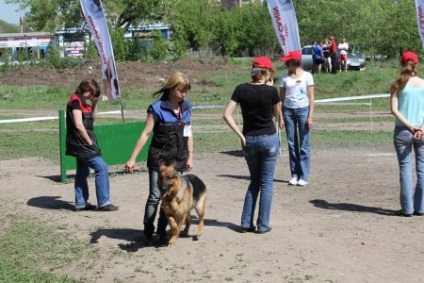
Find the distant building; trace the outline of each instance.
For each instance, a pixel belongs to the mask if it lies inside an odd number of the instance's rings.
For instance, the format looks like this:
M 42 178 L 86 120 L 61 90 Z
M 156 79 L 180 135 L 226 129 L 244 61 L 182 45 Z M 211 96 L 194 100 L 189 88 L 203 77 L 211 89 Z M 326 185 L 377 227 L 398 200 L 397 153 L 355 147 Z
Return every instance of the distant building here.
M 26 33 L 14 33 L 0 34 L 0 56 L 6 55 L 11 57 L 7 58 L 11 61 L 17 60 L 19 55 L 23 57 L 23 59 L 27 60 L 31 58 L 44 58 L 47 51 L 56 41 L 56 36 L 50 33 L 42 32 L 30 32 Z
M 125 36 L 125 38 L 148 38 L 152 36 L 152 31 L 157 30 L 161 31 L 162 37 L 166 40 L 170 40 L 170 31 L 168 26 L 163 24 L 163 23 L 159 21 L 155 23 L 141 23 L 140 25 L 136 26 L 132 26 L 128 29 L 128 33 Z
M 58 46 L 61 51 L 61 57 L 83 57 L 85 51 L 88 43 L 90 39 L 90 35 L 88 30 L 77 28 L 72 28 L 68 29 L 64 29 L 56 32 L 55 34 L 57 38 Z
M 131 40 L 135 39 L 138 40 L 140 50 L 141 49 L 148 49 L 152 46 L 154 38 L 153 39 L 152 32 L 158 30 L 161 32 L 162 36 L 165 40 L 170 40 L 171 34 L 169 27 L 165 25 L 162 22 L 158 21 L 155 23 L 142 23 L 137 26 L 131 26 L 125 36 L 126 40 Z
M 89 30 L 77 28 L 58 30 L 54 34 L 43 32 L 11 33 L 0 34 L 0 57 L 2 60 L 6 59 L 10 61 L 44 58 L 48 50 L 54 46 L 59 48 L 62 57 L 82 57 L 91 38 L 91 34 Z M 128 31 L 125 35 L 125 39 L 129 40 L 136 38 L 141 40 L 140 48 L 149 48 L 152 41 L 152 31 L 159 30 L 166 41 L 171 37 L 169 27 L 160 22 L 150 24 L 144 23 L 135 27 L 130 27 Z

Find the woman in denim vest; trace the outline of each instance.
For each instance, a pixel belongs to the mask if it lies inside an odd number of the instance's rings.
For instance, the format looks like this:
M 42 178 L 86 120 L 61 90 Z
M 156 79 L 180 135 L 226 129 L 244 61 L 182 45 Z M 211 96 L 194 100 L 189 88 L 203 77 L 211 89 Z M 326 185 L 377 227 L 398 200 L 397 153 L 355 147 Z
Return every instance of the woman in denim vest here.
M 154 134 L 149 149 L 147 162 L 147 166 L 149 170 L 149 195 L 145 207 L 144 222 L 144 235 L 149 242 L 152 238 L 155 230 L 154 222 L 159 204 L 160 200 L 160 191 L 157 184 L 159 172 L 160 164 L 169 165 L 174 164 L 178 172 L 190 171 L 193 166 L 193 136 L 191 130 L 191 120 L 192 106 L 185 97 L 191 86 L 187 77 L 182 72 L 175 72 L 170 77 L 164 87 L 152 95 L 161 94 L 160 98 L 149 106 L 147 112 L 146 124 L 134 148 L 130 158 L 126 164 L 126 172 L 133 173 L 137 157 L 153 131 Z M 167 238 L 167 234 L 166 230 L 168 221 L 162 210 L 160 210 L 157 231 L 161 242 L 166 242 Z

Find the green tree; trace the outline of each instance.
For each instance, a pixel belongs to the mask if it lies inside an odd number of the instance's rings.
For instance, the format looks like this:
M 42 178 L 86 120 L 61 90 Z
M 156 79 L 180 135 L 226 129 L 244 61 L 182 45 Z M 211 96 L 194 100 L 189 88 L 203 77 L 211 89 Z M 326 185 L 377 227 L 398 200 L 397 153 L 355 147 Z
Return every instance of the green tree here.
M 237 36 L 237 40 L 241 46 L 238 51 L 238 55 L 257 56 L 265 55 L 273 58 L 274 51 L 281 54 L 281 48 L 278 43 L 274 28 L 272 24 L 271 18 L 267 7 L 262 5 L 256 5 L 252 4 L 233 10 L 237 15 L 236 21 L 239 23 Z
M 172 12 L 168 14 L 167 21 L 171 24 L 171 28 L 175 36 L 180 42 L 184 41 L 189 49 L 196 51 L 209 48 L 210 39 L 215 36 L 214 32 L 216 23 L 212 21 L 214 13 L 220 13 L 220 7 L 215 4 L 211 4 L 206 0 L 186 0 L 184 1 L 177 1 L 173 2 L 173 6 L 171 8 Z
M 97 59 L 99 58 L 99 54 L 98 53 L 97 48 L 93 40 L 90 40 L 87 45 L 86 48 L 86 52 L 85 50 L 84 57 L 87 59 Z
M 83 26 L 85 22 L 79 0 L 5 0 L 5 3 L 9 3 L 18 4 L 22 10 L 28 10 L 25 16 L 25 20 L 36 30 L 53 31 L 64 28 L 77 27 Z M 164 0 L 116 0 L 112 1 L 107 1 L 103 2 L 103 7 L 107 15 L 107 19 L 111 22 L 114 27 L 122 27 L 126 30 L 130 25 L 137 25 L 141 22 L 162 19 L 165 13 Z
M 294 4 L 298 21 L 300 36 L 303 45 L 309 44 L 314 39 L 320 40 L 334 34 L 339 40 L 344 34 L 351 45 L 356 45 L 360 46 L 362 50 L 371 55 L 380 54 L 392 56 L 397 56 L 400 47 L 416 50 L 420 50 L 420 40 L 417 29 L 414 1 L 374 0 L 355 0 L 357 1 L 343 0 L 334 1 L 328 0 L 316 0 L 312 1 L 304 0 L 294 0 Z
M 157 30 L 156 30 L 152 32 L 153 42 L 152 46 L 151 47 L 150 53 L 154 60 L 161 60 L 165 59 L 168 53 L 168 46 L 166 41 L 163 37 L 161 31 Z
M 127 41 L 127 45 L 128 51 L 126 58 L 126 60 L 131 61 L 136 61 L 141 59 L 141 50 L 140 43 L 138 38 L 132 38 L 132 39 Z
M 116 60 L 120 60 L 122 61 L 126 60 L 129 52 L 129 46 L 125 38 L 125 32 L 123 28 L 116 28 L 112 29 L 109 25 L 109 28 L 111 40 L 113 47 L 114 56 Z

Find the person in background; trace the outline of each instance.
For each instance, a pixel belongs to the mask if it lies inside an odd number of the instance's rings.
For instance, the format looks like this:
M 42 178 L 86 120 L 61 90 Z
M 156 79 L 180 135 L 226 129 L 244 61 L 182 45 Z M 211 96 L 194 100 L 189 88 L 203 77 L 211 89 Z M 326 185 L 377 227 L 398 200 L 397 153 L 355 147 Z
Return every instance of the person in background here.
M 421 216 L 424 215 L 424 141 L 423 137 L 424 131 L 424 80 L 419 77 L 417 70 L 419 61 L 417 55 L 410 51 L 402 53 L 401 60 L 401 66 L 400 77 L 393 82 L 391 86 L 391 97 L 390 99 L 391 111 L 395 118 L 394 141 L 394 146 L 396 151 L 399 167 L 400 193 L 400 201 L 401 209 L 397 214 L 409 218 L 412 214 Z M 412 148 L 415 152 L 415 167 L 417 180 L 414 193 L 413 185 L 412 158 Z
M 331 44 L 328 38 L 324 39 L 322 47 L 323 47 L 324 63 L 323 61 L 324 72 L 329 73 L 331 72 L 331 59 L 330 54 L 331 54 L 330 50 L 331 48 Z
M 348 55 L 349 45 L 346 41 L 346 39 L 343 35 L 342 40 L 342 42 L 338 44 L 339 54 L 339 70 L 341 73 L 342 67 L 346 73 L 347 71 L 347 59 Z
M 320 74 L 324 60 L 324 56 L 323 51 L 322 44 L 317 42 L 318 41 L 314 41 L 313 46 L 314 69 L 316 73 Z
M 279 151 L 279 141 L 273 121 L 273 117 L 280 117 L 280 112 L 278 91 L 275 87 L 268 85 L 270 78 L 274 72 L 271 60 L 266 57 L 258 57 L 252 62 L 251 78 L 251 82 L 241 84 L 236 87 L 223 115 L 224 120 L 240 139 L 241 146 L 245 154 L 245 158 L 250 172 L 250 182 L 245 196 L 241 219 L 240 233 L 251 232 L 255 232 L 261 234 L 271 231 L 270 220 L 271 207 L 273 194 L 273 181 L 276 162 Z M 232 115 L 238 104 L 240 105 L 243 119 L 243 128 L 241 132 Z M 256 223 L 256 229 L 254 218 L 257 199 L 260 194 L 258 217 Z
M 285 128 L 287 138 L 291 177 L 289 181 L 289 185 L 295 185 L 304 186 L 308 184 L 309 180 L 311 152 L 310 139 L 310 135 L 313 123 L 314 103 L 314 81 L 311 73 L 304 71 L 301 67 L 301 53 L 297 51 L 291 51 L 285 56 L 279 59 L 286 64 L 288 72 L 282 75 L 280 87 L 280 98 L 283 104 L 282 109 L 282 119 L 280 119 L 280 130 Z
M 100 95 L 100 89 L 97 82 L 93 79 L 81 81 L 74 94 L 71 95 L 67 104 L 66 117 L 67 132 L 66 139 L 66 155 L 76 156 L 76 173 L 74 185 L 75 195 L 75 211 L 91 210 L 95 210 L 96 207 L 88 202 L 89 196 L 88 178 L 91 168 L 95 171 L 95 182 L 97 203 L 97 211 L 115 211 L 120 208 L 112 204 L 110 200 L 110 187 L 108 171 L 108 167 L 101 156 L 101 152 L 93 128 L 93 124 L 96 117 L 98 99 Z
M 149 195 L 145 207 L 144 222 L 144 235 L 149 242 L 152 238 L 155 230 L 154 222 L 159 204 L 160 200 L 160 191 L 157 184 L 159 172 L 160 164 L 169 165 L 175 165 L 177 171 L 181 174 L 185 171 L 190 171 L 193 167 L 193 135 L 191 129 L 191 124 L 192 106 L 189 101 L 185 99 L 186 95 L 191 88 L 190 80 L 181 72 L 175 72 L 169 78 L 165 85 L 152 95 L 161 94 L 161 97 L 148 107 L 147 112 L 146 124 L 136 144 L 130 157 L 125 166 L 127 173 L 133 173 L 137 157 L 140 152 L 148 140 L 152 131 L 154 134 L 148 152 L 147 166 L 149 171 Z M 160 209 L 157 231 L 161 242 L 166 242 L 167 238 L 167 234 L 166 230 L 168 221 L 162 209 Z
M 331 64 L 331 72 L 332 74 L 336 74 L 338 69 L 338 46 L 336 38 L 334 36 L 330 36 L 331 44 L 330 52 Z

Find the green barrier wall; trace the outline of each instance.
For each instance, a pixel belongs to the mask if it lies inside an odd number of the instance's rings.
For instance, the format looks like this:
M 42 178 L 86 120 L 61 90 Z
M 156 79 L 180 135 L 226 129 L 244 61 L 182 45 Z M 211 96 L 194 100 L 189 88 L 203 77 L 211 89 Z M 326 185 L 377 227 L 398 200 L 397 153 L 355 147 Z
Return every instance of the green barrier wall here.
M 127 162 L 140 135 L 145 126 L 145 122 L 126 122 L 126 123 L 107 125 L 99 125 L 94 128 L 98 141 L 100 147 L 102 151 L 102 157 L 108 165 L 112 165 L 123 164 Z M 76 161 L 75 157 L 65 155 L 66 145 L 66 124 L 64 110 L 59 110 L 59 125 L 60 133 L 59 137 L 60 141 L 60 156 L 61 180 L 63 183 L 67 183 L 67 171 L 70 170 L 76 169 Z M 146 161 L 149 147 L 152 135 L 151 136 L 137 158 L 136 162 Z

